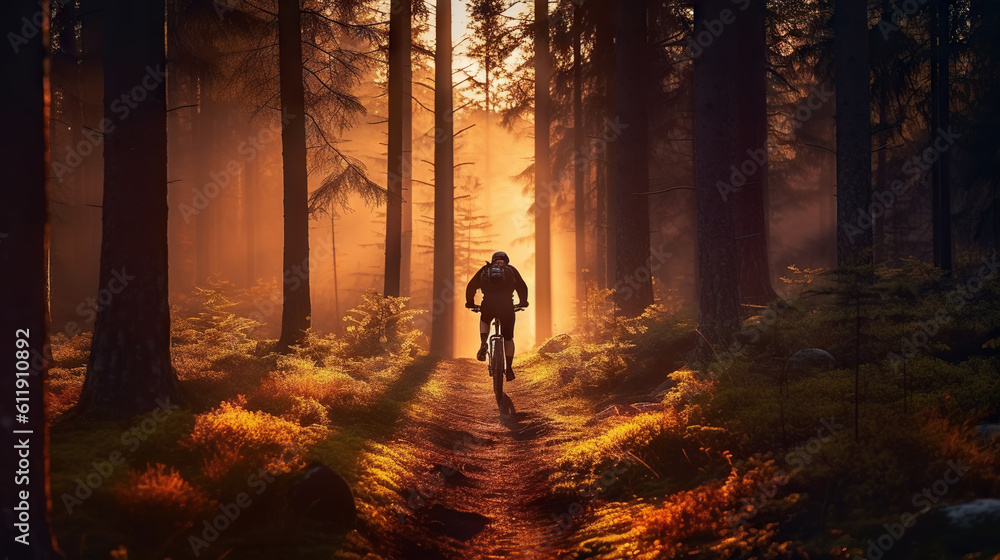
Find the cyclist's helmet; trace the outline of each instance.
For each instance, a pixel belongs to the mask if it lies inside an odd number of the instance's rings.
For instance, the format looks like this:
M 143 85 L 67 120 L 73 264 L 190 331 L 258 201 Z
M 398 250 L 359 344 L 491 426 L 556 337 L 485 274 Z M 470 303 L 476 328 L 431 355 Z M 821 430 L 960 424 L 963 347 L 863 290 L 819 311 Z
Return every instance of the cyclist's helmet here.
M 502 251 L 498 251 L 492 255 L 491 262 L 494 262 L 499 259 L 503 260 L 505 265 L 509 264 L 509 258 L 506 253 Z

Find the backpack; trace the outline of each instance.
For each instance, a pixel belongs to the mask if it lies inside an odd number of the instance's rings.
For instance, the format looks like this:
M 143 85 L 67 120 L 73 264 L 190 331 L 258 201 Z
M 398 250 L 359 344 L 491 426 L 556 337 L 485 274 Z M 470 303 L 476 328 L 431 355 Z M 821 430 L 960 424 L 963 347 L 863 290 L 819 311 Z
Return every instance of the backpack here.
M 497 293 L 501 292 L 507 287 L 505 267 L 488 264 L 481 273 L 481 288 L 484 294 L 491 293 Z

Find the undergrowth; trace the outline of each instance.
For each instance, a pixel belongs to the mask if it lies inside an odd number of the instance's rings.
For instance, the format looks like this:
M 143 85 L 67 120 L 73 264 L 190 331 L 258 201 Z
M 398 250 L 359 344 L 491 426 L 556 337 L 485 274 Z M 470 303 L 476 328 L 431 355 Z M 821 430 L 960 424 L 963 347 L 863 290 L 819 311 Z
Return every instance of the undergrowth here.
M 995 280 L 969 284 L 975 269 L 958 270 L 952 278 L 913 259 L 851 273 L 791 268 L 783 300 L 766 307 L 746 307 L 741 330 L 726 341 L 706 340 L 689 309 L 652 306 L 636 319 L 616 314 L 613 293 L 589 285 L 579 332 L 548 341 L 543 350 L 518 353 L 518 376 L 529 389 L 559 396 L 549 415 L 561 435 L 550 448 L 550 489 L 558 504 L 579 501 L 571 529 L 558 532 L 555 549 L 587 558 L 795 558 L 864 556 L 863 544 L 913 508 L 913 497 L 958 463 L 968 468 L 937 505 L 1000 495 L 1000 441 L 983 438 L 976 425 L 1000 421 L 1000 288 Z M 358 551 L 373 546 L 375 533 L 393 524 L 412 455 L 387 440 L 421 386 L 430 392 L 422 339 L 404 298 L 384 298 L 369 292 L 349 315 L 343 337 L 311 332 L 287 354 L 273 354 L 274 340 L 261 337 L 266 305 L 248 306 L 249 293 L 221 284 L 194 292 L 173 309 L 172 352 L 178 377 L 193 406 L 154 423 L 134 448 L 124 443 L 127 431 L 151 421 L 138 417 L 129 427 L 92 421 L 65 426 L 58 421 L 78 398 L 89 349 L 88 336 L 53 338 L 54 360 L 47 386 L 52 435 L 54 523 L 78 558 L 120 545 L 143 547 L 129 529 L 142 518 L 151 539 L 170 540 L 185 524 L 231 499 L 262 469 L 280 479 L 316 459 L 342 473 L 354 489 L 369 537 L 349 536 Z M 922 529 L 885 555 L 890 558 L 959 558 L 921 544 Z M 80 504 L 64 501 L 117 450 L 122 458 Z M 803 364 L 790 358 L 802 350 L 821 361 Z M 230 544 L 250 535 L 235 531 Z M 185 552 L 176 542 L 166 550 Z
M 256 487 L 276 487 L 259 498 L 269 504 L 253 508 L 206 553 L 217 556 L 249 538 L 276 543 L 288 538 L 288 529 L 268 521 L 278 498 L 311 460 L 321 460 L 350 480 L 371 456 L 364 451 L 381 431 L 374 417 L 396 407 L 394 399 L 409 397 L 401 388 L 421 381 L 406 375 L 424 355 L 421 335 L 411 323 L 419 311 L 406 309 L 407 298 L 385 298 L 373 292 L 365 294 L 359 306 L 348 313 L 346 333 L 342 338 L 308 331 L 303 342 L 286 354 L 274 354 L 275 340 L 258 338 L 271 314 L 260 312 L 269 306 L 246 304 L 271 292 L 266 285 L 244 291 L 221 281 L 176 299 L 172 312 L 171 335 L 173 364 L 192 408 L 138 417 L 128 424 L 116 424 L 81 418 L 61 421 L 79 397 L 90 347 L 89 332 L 68 339 L 60 334 L 53 338 L 54 357 L 46 386 L 51 436 L 53 520 L 63 548 L 72 559 L 115 553 L 141 559 L 165 553 L 177 557 L 193 556 L 188 537 L 201 537 L 200 518 L 211 518 L 243 492 L 256 498 Z M 309 535 L 317 551 L 329 550 L 331 537 Z M 365 516 L 376 512 L 362 501 L 371 496 L 361 493 L 358 506 Z M 163 543 L 158 552 L 148 548 L 154 543 Z
M 589 287 L 585 326 L 559 354 L 527 356 L 526 363 L 547 388 L 589 404 L 596 415 L 580 426 L 582 436 L 562 445 L 552 482 L 555 494 L 579 500 L 579 489 L 624 458 L 631 466 L 593 502 L 582 529 L 567 537 L 568 549 L 586 557 L 804 558 L 837 550 L 848 555 L 909 507 L 913 495 L 942 476 L 955 461 L 970 468 L 942 503 L 1000 496 L 1000 447 L 996 438 L 984 441 L 974 425 L 1000 420 L 1000 358 L 996 351 L 1000 322 L 1000 288 L 993 282 L 974 283 L 976 291 L 913 258 L 850 275 L 792 267 L 787 278 L 789 299 L 752 309 L 730 345 L 716 348 L 707 363 L 692 351 L 691 369 L 662 369 L 656 378 L 670 388 L 657 394 L 632 382 L 645 366 L 644 353 L 695 328 L 683 311 L 668 312 L 654 306 L 637 319 L 613 322 L 613 293 Z M 831 367 L 802 367 L 788 358 L 805 348 L 819 348 L 833 355 Z M 632 406 L 608 405 L 608 391 L 630 394 Z M 941 553 L 899 548 L 890 557 L 930 557 Z M 976 269 L 959 271 L 954 278 L 972 278 Z M 614 521 L 627 515 L 628 524 Z

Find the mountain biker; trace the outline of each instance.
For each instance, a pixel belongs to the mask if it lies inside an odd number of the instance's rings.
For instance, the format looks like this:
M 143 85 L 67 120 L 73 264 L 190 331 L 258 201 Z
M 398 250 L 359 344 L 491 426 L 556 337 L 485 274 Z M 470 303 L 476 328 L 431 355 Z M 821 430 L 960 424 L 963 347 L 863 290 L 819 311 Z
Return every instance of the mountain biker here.
M 485 361 L 486 357 L 488 333 L 492 319 L 497 318 L 501 324 L 501 333 L 504 340 L 504 352 L 506 360 L 506 381 L 512 381 L 515 377 L 512 367 L 514 352 L 513 336 L 515 320 L 515 306 L 513 302 L 513 292 L 517 293 L 519 302 L 516 307 L 528 307 L 527 287 L 520 274 L 514 267 L 509 265 L 509 258 L 505 252 L 499 251 L 492 255 L 491 261 L 486 263 L 469 281 L 466 291 L 466 308 L 475 308 L 474 302 L 476 291 L 480 289 L 483 293 L 481 308 L 480 331 L 481 345 L 477 355 L 478 361 Z

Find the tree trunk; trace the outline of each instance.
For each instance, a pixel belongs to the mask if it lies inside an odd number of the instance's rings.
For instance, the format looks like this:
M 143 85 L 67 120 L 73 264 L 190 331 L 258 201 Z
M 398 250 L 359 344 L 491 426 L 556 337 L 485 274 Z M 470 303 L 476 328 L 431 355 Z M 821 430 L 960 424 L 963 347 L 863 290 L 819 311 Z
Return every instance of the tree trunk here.
M 866 0 L 839 0 L 834 15 L 836 100 L 837 217 L 838 265 L 860 265 L 871 261 L 873 241 L 870 210 L 871 182 L 870 67 Z
M 181 400 L 177 378 L 170 361 L 170 314 L 168 300 L 168 234 L 166 100 L 163 0 L 138 3 L 121 0 L 110 0 L 105 5 L 105 49 L 104 56 L 105 114 L 120 116 L 113 131 L 105 134 L 102 249 L 101 253 L 98 309 L 87 372 L 78 406 L 79 412 L 124 420 Z M 136 84 L 144 84 L 141 99 L 137 94 Z
M 732 131 L 735 85 L 729 74 L 732 33 L 722 33 L 715 42 L 707 46 L 694 61 L 695 140 L 694 149 L 696 192 L 698 207 L 697 226 L 700 299 L 700 332 L 716 340 L 727 341 L 739 325 L 739 276 L 733 218 L 732 198 L 729 194 L 729 168 L 732 163 L 733 144 Z M 705 26 L 705 21 L 716 21 L 722 11 L 731 8 L 729 0 L 695 0 L 695 34 L 711 32 Z
M 434 268 L 433 275 L 431 352 L 449 358 L 453 353 L 455 284 L 454 265 L 455 261 L 454 200 L 454 146 L 453 123 L 451 5 L 449 1 L 438 2 L 436 9 L 435 86 L 435 145 L 434 166 L 435 186 L 434 209 Z
M 168 206 L 170 213 L 168 220 L 168 245 L 171 249 L 168 255 L 168 265 L 170 272 L 169 282 L 176 290 L 178 285 L 188 288 L 183 273 L 184 254 L 178 249 L 182 246 L 184 236 L 184 220 L 177 210 L 181 205 L 189 202 L 187 198 L 193 184 L 186 173 L 191 164 L 189 156 L 193 153 L 186 144 L 192 138 L 185 127 L 193 108 L 185 108 L 168 114 L 167 128 L 168 144 Z M 180 31 L 183 4 L 181 0 L 167 0 L 167 30 L 166 47 L 167 59 L 171 61 L 167 70 L 167 110 L 188 104 L 187 95 L 187 77 L 178 61 L 180 57 Z
M 335 221 L 337 215 L 331 203 L 330 214 L 332 266 L 333 279 L 332 290 L 332 295 L 334 315 L 335 322 L 333 332 L 339 335 L 342 331 L 343 321 L 340 313 L 339 290 L 336 248 L 336 226 Z
M 484 104 L 485 108 L 484 117 L 484 142 L 483 157 L 485 184 L 483 191 L 484 197 L 484 207 L 488 209 L 492 209 L 492 182 L 491 139 L 491 109 L 492 105 L 491 92 L 491 73 L 493 66 L 491 57 L 488 54 L 485 59 L 485 68 Z
M 581 42 L 582 29 L 581 22 L 581 7 L 577 4 L 574 9 L 573 57 L 573 75 L 574 161 L 571 162 L 574 167 L 575 243 L 576 308 L 578 321 L 583 321 L 583 303 L 586 297 L 584 268 L 587 268 L 586 259 L 586 204 L 584 188 L 584 177 L 588 167 L 588 160 L 584 155 L 584 135 L 582 77 Z
M 824 151 L 818 156 L 822 159 L 817 163 L 818 185 L 817 189 L 818 203 L 818 212 L 817 219 L 819 234 L 817 246 L 819 251 L 811 267 L 822 267 L 830 271 L 837 267 L 837 240 L 836 177 L 836 155 L 831 151 Z M 820 143 L 826 145 L 835 142 L 833 123 L 835 116 L 835 103 L 826 103 L 811 116 L 815 122 L 830 122 L 829 130 L 825 128 L 818 138 Z M 818 86 L 824 91 L 833 91 L 834 85 L 832 77 Z
M 936 0 L 931 8 L 933 28 L 930 35 L 932 43 L 931 62 L 931 139 L 950 128 L 950 94 L 949 55 L 950 45 L 950 0 Z M 934 165 L 932 173 L 932 201 L 934 265 L 946 271 L 951 271 L 953 266 L 952 245 L 950 158 L 950 151 L 943 149 Z
M 4 73 L 8 85 L 0 90 L 0 115 L 4 124 L 17 134 L 17 141 L 8 141 L 0 154 L 0 162 L 5 174 L 3 203 L 0 207 L 0 271 L 0 289 L 8 300 L 0 309 L 0 321 L 8 345 L 3 358 L 3 395 L 7 401 L 0 409 L 0 423 L 4 427 L 2 441 L 8 473 L 15 475 L 3 484 L 0 493 L 0 520 L 3 524 L 5 548 L 14 560 L 60 558 L 49 524 L 48 432 L 44 402 L 44 381 L 47 374 L 47 362 L 42 356 L 48 354 L 48 234 L 46 208 L 47 139 L 45 54 L 48 48 L 47 33 L 37 32 L 22 43 L 10 43 L 4 57 Z M 31 0 L 8 0 L 0 9 L 0 28 L 7 30 L 21 29 L 24 23 L 39 15 L 47 19 L 47 12 L 39 12 L 39 3 Z M 16 526 L 23 514 L 30 516 L 26 532 Z M 19 464 L 15 453 L 25 453 L 27 465 Z M 17 511 L 26 492 L 27 511 Z
M 652 283 L 652 271 L 649 265 L 650 249 L 649 214 L 648 210 L 649 160 L 648 117 L 646 106 L 649 91 L 646 3 L 640 0 L 618 1 L 615 21 L 617 74 L 617 112 L 622 123 L 616 158 L 616 182 L 613 186 L 617 215 L 616 248 L 616 300 L 623 314 L 629 317 L 637 317 L 653 302 Z
M 614 27 L 615 9 L 613 0 L 600 0 L 599 8 L 600 16 L 597 21 L 595 40 L 595 56 L 601 69 L 600 78 L 604 91 L 604 122 L 598 125 L 598 135 L 602 134 L 610 121 L 614 122 L 617 115 L 616 86 L 616 77 L 617 72 L 614 39 Z M 609 192 L 616 183 L 617 137 L 604 142 L 603 177 L 598 195 L 599 201 L 599 212 L 604 214 L 604 223 L 600 227 L 606 249 L 601 268 L 605 274 L 602 279 L 602 287 L 611 288 L 616 284 L 616 235 L 617 223 L 616 200 Z
M 535 227 L 535 276 L 536 340 L 541 341 L 551 337 L 552 319 L 551 280 L 551 241 L 550 208 L 554 190 L 551 180 L 550 141 L 550 78 L 552 74 L 549 44 L 548 0 L 535 0 L 535 59 L 534 63 L 535 73 L 534 151 L 535 169 L 534 209 Z
M 403 97 L 403 82 L 406 77 L 405 67 L 409 65 L 410 49 L 410 0 L 392 0 L 390 13 L 388 91 L 388 129 L 387 186 L 388 194 L 386 219 L 384 295 L 398 297 L 400 293 L 400 273 L 402 254 L 402 183 L 404 172 L 403 144 L 404 120 L 404 103 L 408 104 L 410 100 Z
M 212 181 L 212 174 L 216 171 L 214 166 L 215 160 L 214 156 L 219 144 L 216 140 L 219 130 L 218 122 L 220 107 L 212 98 L 206 77 L 202 76 L 199 81 L 199 104 L 197 120 L 194 126 L 200 154 L 197 174 L 193 186 L 193 192 L 200 192 L 204 196 L 209 189 L 205 187 Z M 210 191 L 215 193 L 214 198 L 207 198 L 195 217 L 196 269 L 196 283 L 204 287 L 218 268 L 216 237 L 219 196 L 222 192 Z M 197 196 L 193 200 L 200 200 Z
M 246 265 L 246 283 L 249 288 L 256 285 L 258 280 L 257 259 L 257 245 L 258 211 L 257 207 L 258 191 L 260 183 L 259 179 L 260 167 L 259 163 L 260 153 L 256 153 L 251 161 L 247 163 L 248 172 L 242 176 L 244 188 L 243 192 Z
M 607 240 L 607 221 L 606 217 L 607 203 L 607 180 L 608 174 L 606 170 L 609 166 L 607 161 L 597 160 L 595 167 L 595 184 L 596 198 L 594 211 L 595 215 L 594 263 L 593 276 L 597 287 L 603 289 L 608 287 L 607 262 L 608 253 Z
M 889 140 L 891 139 L 891 130 L 887 125 L 888 111 L 887 107 L 889 94 L 887 85 L 884 80 L 879 89 L 878 126 L 880 130 L 876 135 L 877 140 L 876 145 L 877 150 L 875 183 L 874 187 L 876 192 L 884 192 L 888 185 L 887 152 Z M 890 209 L 884 209 L 881 216 L 872 216 L 873 226 L 873 258 L 875 263 L 883 263 L 886 257 L 885 228 Z
M 278 345 L 279 351 L 287 350 L 289 346 L 300 343 L 310 325 L 311 306 L 309 277 L 308 200 L 307 161 L 306 156 L 304 90 L 303 85 L 300 13 L 298 0 L 279 0 L 278 12 L 279 28 L 279 64 L 280 98 L 282 109 L 283 188 L 284 196 L 283 303 L 281 333 Z
M 400 295 L 407 296 L 411 294 L 413 225 L 412 224 L 413 193 L 412 172 L 412 66 L 410 52 L 411 43 L 407 43 L 407 52 L 402 85 L 403 90 L 402 119 L 403 133 L 402 148 L 403 164 L 402 191 L 403 192 L 401 234 Z M 412 20 L 409 16 L 406 21 L 407 37 L 412 39 Z M 413 10 L 408 10 L 411 17 Z
M 737 242 L 740 293 L 742 301 L 761 305 L 776 298 L 771 284 L 768 248 L 769 231 L 768 207 L 767 78 L 766 10 L 765 2 L 750 2 L 745 12 L 736 15 L 734 24 L 737 42 L 726 44 L 735 48 L 731 53 L 733 80 L 741 86 L 741 94 L 735 97 L 736 107 L 734 162 L 730 180 L 733 184 L 734 231 Z

